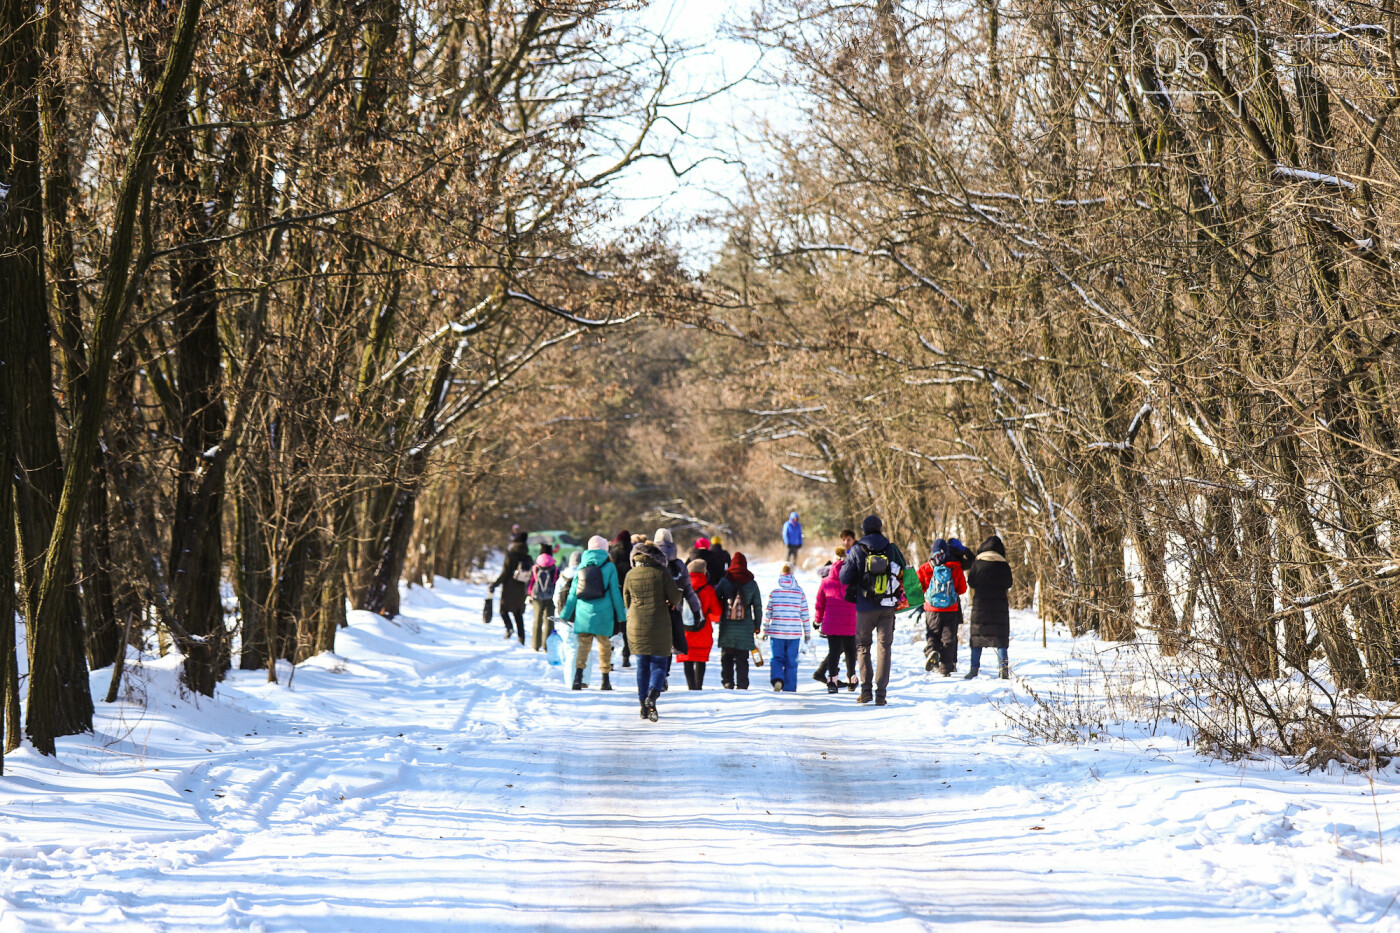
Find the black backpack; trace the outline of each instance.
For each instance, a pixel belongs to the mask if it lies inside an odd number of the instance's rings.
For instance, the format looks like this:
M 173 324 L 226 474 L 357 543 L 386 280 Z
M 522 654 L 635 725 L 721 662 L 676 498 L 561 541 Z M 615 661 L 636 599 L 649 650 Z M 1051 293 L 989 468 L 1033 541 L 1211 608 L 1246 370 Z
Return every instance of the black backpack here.
M 605 590 L 602 572 L 602 568 L 596 565 L 583 565 L 579 569 L 576 579 L 576 598 L 581 600 L 592 601 L 603 598 Z

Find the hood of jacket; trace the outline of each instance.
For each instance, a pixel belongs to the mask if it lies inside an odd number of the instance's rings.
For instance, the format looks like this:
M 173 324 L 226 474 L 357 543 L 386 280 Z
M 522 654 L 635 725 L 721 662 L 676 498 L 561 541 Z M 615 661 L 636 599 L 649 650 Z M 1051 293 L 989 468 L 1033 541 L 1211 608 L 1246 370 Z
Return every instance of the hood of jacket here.
M 709 586 L 707 573 L 703 572 L 691 571 L 689 575 L 692 586 L 698 595 L 704 587 Z
M 601 566 L 609 562 L 610 558 L 606 549 L 591 549 L 581 552 L 583 554 L 579 560 L 579 566 Z
M 643 542 L 634 546 L 631 553 L 631 563 L 635 566 L 650 566 L 664 570 L 669 562 L 656 545 L 650 542 Z
M 788 521 L 792 523 L 798 523 L 799 521 L 798 513 L 794 511 L 789 514 Z
M 844 561 L 844 556 L 840 559 L 834 560 L 826 575 L 826 579 L 835 579 L 839 581 L 839 576 L 842 565 Z
M 1005 546 L 1001 538 L 996 535 L 992 535 L 983 541 L 981 545 L 978 549 L 978 559 L 982 559 L 982 555 L 987 552 L 995 553 L 1005 560 L 1006 556 L 1006 551 Z
M 736 552 L 732 557 L 729 567 L 725 577 L 738 586 L 754 580 L 753 574 L 748 570 L 746 557 L 740 552 Z
M 778 587 L 785 589 L 798 589 L 794 575 L 790 574 L 781 574 L 778 578 Z

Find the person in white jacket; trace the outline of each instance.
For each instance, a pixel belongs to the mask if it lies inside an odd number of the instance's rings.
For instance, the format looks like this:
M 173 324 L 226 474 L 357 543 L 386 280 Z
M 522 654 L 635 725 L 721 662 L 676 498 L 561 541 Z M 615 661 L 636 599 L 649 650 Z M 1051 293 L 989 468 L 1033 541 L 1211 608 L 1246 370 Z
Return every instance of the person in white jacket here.
M 770 592 L 763 631 L 771 646 L 771 678 L 774 691 L 793 692 L 797 691 L 797 664 L 800 645 L 799 640 L 810 642 L 810 615 L 805 594 L 793 577 L 791 564 L 783 564 L 777 588 Z

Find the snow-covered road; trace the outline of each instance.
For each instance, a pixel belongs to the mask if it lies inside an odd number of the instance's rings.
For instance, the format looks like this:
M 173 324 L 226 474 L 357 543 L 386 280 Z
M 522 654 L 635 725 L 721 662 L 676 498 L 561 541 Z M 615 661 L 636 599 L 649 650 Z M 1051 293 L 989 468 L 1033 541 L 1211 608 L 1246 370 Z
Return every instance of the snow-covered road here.
M 992 702 L 1024 688 L 988 678 L 969 683 L 927 675 L 902 621 L 888 707 L 856 707 L 853 694 L 829 695 L 809 678 L 813 661 L 804 656 L 798 695 L 772 694 L 760 670 L 747 694 L 720 689 L 716 662 L 701 693 L 687 692 L 678 669 L 656 725 L 639 719 L 631 669 L 615 674 L 616 693 L 570 692 L 543 660 L 480 622 L 481 587 L 443 581 L 436 590 L 412 589 L 396 623 L 357 613 L 338 641 L 339 653 L 303 664 L 290 689 L 236 671 L 214 700 L 180 697 L 170 658 L 143 666 L 129 701 L 103 709 L 97 736 L 63 740 L 58 761 L 24 751 L 8 759 L 0 788 L 0 929 L 494 930 L 921 930 L 951 924 L 992 929 L 1043 925 L 1226 929 L 1400 928 L 1400 794 L 1394 769 L 1373 789 L 1362 777 L 1297 775 L 1273 765 L 1204 762 L 1174 740 L 1106 741 L 1099 746 L 1031 746 L 1017 740 Z M 1034 688 L 1050 687 L 1070 642 L 1039 646 L 1039 622 L 1020 616 L 1012 666 Z M 1385 830 L 1385 863 L 1378 861 L 1377 824 Z M 765 593 L 776 571 L 759 566 Z

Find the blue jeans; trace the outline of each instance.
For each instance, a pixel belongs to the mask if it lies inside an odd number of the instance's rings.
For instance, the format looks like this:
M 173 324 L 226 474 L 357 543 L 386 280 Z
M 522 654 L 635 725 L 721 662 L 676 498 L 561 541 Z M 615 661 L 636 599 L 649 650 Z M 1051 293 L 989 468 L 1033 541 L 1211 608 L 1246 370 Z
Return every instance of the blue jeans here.
M 800 639 L 796 638 L 771 638 L 771 681 L 782 681 L 784 692 L 795 692 L 797 688 L 797 669 Z
M 666 676 L 669 656 L 635 655 L 636 665 L 636 676 L 640 701 L 646 702 L 650 692 L 660 692 L 664 684 Z
M 979 669 L 982 651 L 982 647 L 972 647 L 970 650 L 970 663 L 972 669 Z M 1004 648 L 995 648 L 1001 666 L 1008 664 L 1008 649 Z

